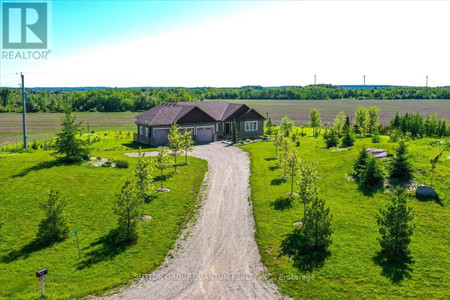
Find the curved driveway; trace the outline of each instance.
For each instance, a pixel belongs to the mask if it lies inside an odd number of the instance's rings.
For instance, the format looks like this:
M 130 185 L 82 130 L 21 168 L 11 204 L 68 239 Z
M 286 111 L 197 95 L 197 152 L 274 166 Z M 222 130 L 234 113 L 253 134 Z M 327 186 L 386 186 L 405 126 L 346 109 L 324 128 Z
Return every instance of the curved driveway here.
M 254 237 L 254 220 L 250 201 L 249 174 L 250 176 L 248 155 L 240 149 L 220 142 L 216 142 L 206 145 L 196 146 L 191 155 L 207 160 L 209 169 L 205 179 L 207 195 L 200 213 L 196 222 L 191 229 L 190 235 L 179 244 L 179 249 L 175 251 L 173 258 L 167 259 L 164 265 L 130 286 L 122 289 L 110 298 L 129 299 L 276 299 L 280 298 L 276 287 L 272 282 L 265 279 L 265 269 L 261 262 L 257 246 Z M 150 152 L 145 155 L 154 155 L 156 152 Z

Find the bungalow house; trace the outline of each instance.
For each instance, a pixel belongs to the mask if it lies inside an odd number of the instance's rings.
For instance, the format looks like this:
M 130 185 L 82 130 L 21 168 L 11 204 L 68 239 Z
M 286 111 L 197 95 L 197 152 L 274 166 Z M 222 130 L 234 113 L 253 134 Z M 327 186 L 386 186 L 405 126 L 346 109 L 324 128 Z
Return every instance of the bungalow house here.
M 195 142 L 211 142 L 221 138 L 231 139 L 233 132 L 233 121 L 236 121 L 238 133 L 238 139 L 260 137 L 264 132 L 264 122 L 265 118 L 258 112 L 244 104 L 231 103 L 219 101 L 203 102 L 191 102 L 163 103 L 137 116 L 136 117 L 137 132 L 134 136 L 134 140 L 144 144 L 157 145 L 164 145 L 168 143 L 168 137 L 170 126 L 176 122 L 181 128 L 180 132 L 190 131 Z

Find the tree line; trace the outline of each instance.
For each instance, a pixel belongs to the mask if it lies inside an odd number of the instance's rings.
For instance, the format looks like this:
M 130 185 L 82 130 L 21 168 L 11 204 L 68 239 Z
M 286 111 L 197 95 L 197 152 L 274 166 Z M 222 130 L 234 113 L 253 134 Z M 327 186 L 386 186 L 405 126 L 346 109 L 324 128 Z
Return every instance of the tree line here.
M 29 97 L 27 101 L 27 111 L 32 112 L 62 112 L 69 108 L 75 111 L 107 112 L 142 111 L 164 102 L 195 101 L 214 99 L 263 99 L 286 100 L 317 100 L 350 99 L 358 100 L 371 99 L 381 100 L 386 99 L 450 99 L 450 87 L 436 87 L 432 88 L 418 87 L 347 88 L 330 85 L 313 85 L 309 86 L 299 86 L 266 88 L 255 86 L 236 88 L 166 88 L 114 89 L 110 88 L 85 90 L 75 89 L 28 89 Z M 21 90 L 14 88 L 1 88 L 0 93 L 0 112 L 20 112 L 22 108 Z

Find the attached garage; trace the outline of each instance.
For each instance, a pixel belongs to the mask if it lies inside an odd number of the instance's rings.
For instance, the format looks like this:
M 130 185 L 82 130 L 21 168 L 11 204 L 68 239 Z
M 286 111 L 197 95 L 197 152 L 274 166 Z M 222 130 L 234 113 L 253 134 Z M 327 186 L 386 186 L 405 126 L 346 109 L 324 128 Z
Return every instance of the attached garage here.
M 191 132 L 191 136 L 194 141 L 194 127 L 181 127 L 179 132 L 181 133 L 179 134 L 184 134 L 185 132 L 186 131 L 187 131 Z
M 197 142 L 212 142 L 213 140 L 213 132 L 214 128 L 212 127 L 197 127 Z
M 155 145 L 164 145 L 168 143 L 168 141 L 169 129 L 161 128 L 156 128 L 154 129 L 153 130 L 153 140 Z

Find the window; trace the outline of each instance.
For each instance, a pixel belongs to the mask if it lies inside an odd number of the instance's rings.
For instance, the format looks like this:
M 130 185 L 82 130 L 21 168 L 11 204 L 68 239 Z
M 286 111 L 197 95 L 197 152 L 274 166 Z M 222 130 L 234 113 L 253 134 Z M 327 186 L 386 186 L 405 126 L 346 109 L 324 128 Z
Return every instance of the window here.
M 142 135 L 143 135 L 143 126 L 139 126 L 139 134 Z
M 147 138 L 149 135 L 149 128 L 147 127 L 145 128 L 146 136 Z
M 257 131 L 258 129 L 258 125 L 257 121 L 246 121 L 245 124 L 245 131 Z

